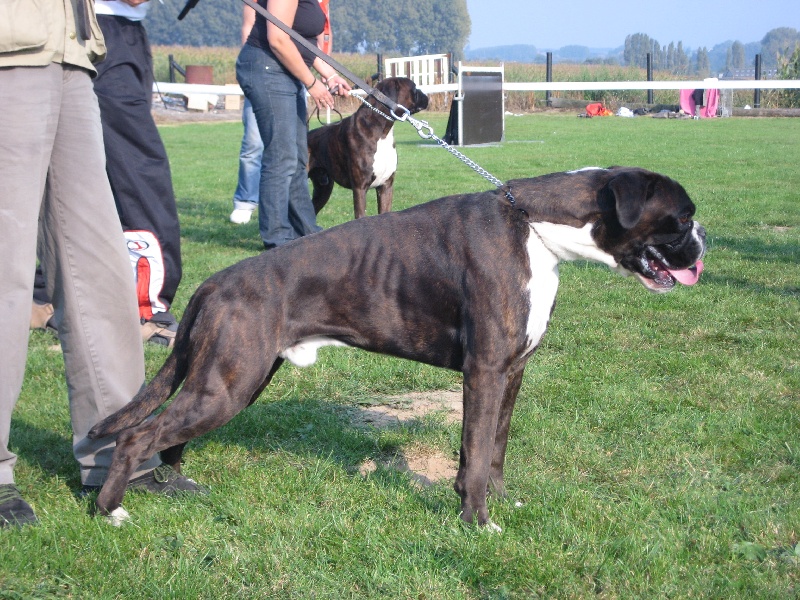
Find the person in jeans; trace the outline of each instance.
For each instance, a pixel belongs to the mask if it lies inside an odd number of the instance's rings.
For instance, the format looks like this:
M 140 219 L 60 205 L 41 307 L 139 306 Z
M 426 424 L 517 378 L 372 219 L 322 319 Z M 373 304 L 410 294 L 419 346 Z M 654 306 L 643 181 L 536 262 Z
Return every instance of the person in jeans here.
M 242 114 L 243 134 L 239 157 L 239 166 L 237 186 L 233 198 L 234 209 L 230 216 L 230 221 L 235 224 L 244 224 L 248 223 L 259 202 L 259 186 L 263 148 L 263 144 L 254 115 L 251 102 L 245 96 Z M 255 22 L 256 13 L 254 9 L 248 5 L 244 5 L 243 9 L 242 30 L 242 43 L 244 46 Z
M 236 65 L 237 79 L 252 107 L 264 147 L 259 188 L 259 228 L 264 247 L 270 249 L 319 230 L 308 188 L 306 166 L 308 161 L 306 91 L 319 109 L 333 106 L 332 89 L 342 96 L 351 89 L 347 81 L 313 53 L 296 43 L 283 31 L 257 13 L 253 28 L 239 54 Z M 325 16 L 317 0 L 259 0 L 259 4 L 314 45 L 325 26 Z M 320 74 L 321 80 L 311 71 L 312 66 Z
M 258 205 L 263 145 L 250 101 L 245 97 L 242 114 L 242 120 L 244 129 L 239 156 L 239 166 L 237 186 L 233 198 L 234 208 L 230 216 L 230 221 L 235 224 L 245 224 L 249 222 Z
M 114 447 L 114 439 L 90 440 L 86 434 L 93 425 L 127 404 L 144 382 L 143 349 L 132 274 L 125 241 L 106 172 L 100 112 L 92 81 L 95 61 L 102 59 L 106 51 L 90 0 L 10 0 L 4 7 L 11 18 L 0 19 L 0 196 L 0 307 L 0 325 L 5 335 L 3 358 L 0 362 L 0 526 L 33 524 L 38 519 L 13 480 L 16 456 L 9 448 L 12 412 L 21 391 L 26 363 L 29 321 L 37 255 L 54 309 L 53 317 L 62 347 L 72 430 L 73 453 L 79 465 L 81 482 L 87 491 L 98 488 L 106 478 Z M 200 486 L 171 470 L 155 456 L 137 468 L 129 487 L 164 493 L 204 491 Z

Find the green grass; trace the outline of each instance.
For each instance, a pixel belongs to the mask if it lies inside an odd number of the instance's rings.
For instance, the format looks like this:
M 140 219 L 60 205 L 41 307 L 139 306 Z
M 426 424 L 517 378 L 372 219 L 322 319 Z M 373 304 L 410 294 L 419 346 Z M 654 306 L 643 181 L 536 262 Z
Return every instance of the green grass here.
M 459 387 L 460 375 L 349 349 L 326 349 L 309 369 L 283 368 L 258 402 L 224 427 L 188 445 L 185 472 L 212 488 L 208 497 L 174 500 L 130 493 L 124 502 L 134 521 L 119 530 L 89 516 L 90 500 L 79 499 L 61 360 L 48 333 L 32 333 L 27 378 L 12 423 L 11 444 L 18 456 L 17 482 L 40 516 L 40 526 L 0 532 L 0 598 L 603 598 L 800 598 L 800 440 L 798 328 L 800 324 L 800 207 L 800 121 L 789 119 L 723 119 L 698 122 L 650 119 L 578 119 L 571 115 L 507 117 L 505 144 L 462 150 L 501 180 L 593 165 L 636 165 L 663 172 L 681 181 L 694 199 L 710 239 L 705 272 L 699 285 L 656 297 L 635 282 L 586 263 L 563 265 L 558 302 L 547 337 L 528 368 L 512 424 L 506 478 L 512 502 L 490 501 L 490 513 L 504 531 L 498 536 L 460 524 L 457 498 L 448 481 L 420 491 L 405 475 L 383 467 L 364 479 L 356 471 L 360 462 L 424 447 L 451 455 L 458 451 L 460 427 L 432 419 L 384 431 L 358 427 L 347 419 L 347 408 L 391 394 Z M 192 291 L 212 272 L 261 250 L 256 223 L 235 227 L 227 222 L 236 176 L 239 123 L 164 127 L 183 227 L 185 274 L 175 308 L 180 316 Z M 395 184 L 396 210 L 436 197 L 492 187 L 446 152 L 420 140 L 411 126 L 396 127 L 401 167 Z M 351 193 L 338 188 L 319 220 L 327 228 L 352 217 Z M 146 348 L 149 377 L 166 357 L 165 350 Z M 444 134 L 445 116 L 424 114 L 440 136 Z M 367 208 L 375 213 L 374 193 Z

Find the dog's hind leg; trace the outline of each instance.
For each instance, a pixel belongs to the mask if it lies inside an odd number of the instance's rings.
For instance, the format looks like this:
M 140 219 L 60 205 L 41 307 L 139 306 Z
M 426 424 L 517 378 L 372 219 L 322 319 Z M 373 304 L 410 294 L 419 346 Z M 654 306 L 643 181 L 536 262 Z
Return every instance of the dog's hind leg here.
M 186 442 L 169 447 L 160 451 L 160 458 L 162 462 L 171 466 L 176 472 L 181 473 L 182 456 Z M 248 407 L 255 402 L 272 379 L 274 375 L 283 363 L 285 359 L 278 358 L 273 365 L 271 370 L 263 384 L 253 393 L 251 398 L 247 405 Z
M 157 452 L 165 450 L 163 460 L 175 468 L 179 465 L 183 449 L 187 442 L 225 424 L 256 399 L 282 363 L 282 359 L 276 359 L 267 375 L 258 376 L 252 372 L 252 367 L 236 369 L 223 374 L 205 365 L 195 365 L 194 374 L 189 374 L 184 385 L 167 408 L 153 419 L 120 433 L 107 479 L 96 501 L 100 514 L 108 515 L 121 505 L 128 481 L 137 467 Z
M 181 473 L 182 456 L 186 443 L 182 443 L 165 449 L 160 451 L 160 458 L 162 462 L 172 467 L 177 473 Z
M 96 501 L 101 514 L 108 515 L 121 505 L 127 484 L 135 468 L 157 452 L 168 448 L 166 461 L 179 463 L 183 448 L 188 441 L 225 424 L 246 406 L 250 396 L 244 401 L 235 402 L 231 401 L 217 402 L 185 390 L 181 390 L 167 409 L 152 420 L 147 421 L 136 427 L 124 431 L 119 435 L 108 477 Z

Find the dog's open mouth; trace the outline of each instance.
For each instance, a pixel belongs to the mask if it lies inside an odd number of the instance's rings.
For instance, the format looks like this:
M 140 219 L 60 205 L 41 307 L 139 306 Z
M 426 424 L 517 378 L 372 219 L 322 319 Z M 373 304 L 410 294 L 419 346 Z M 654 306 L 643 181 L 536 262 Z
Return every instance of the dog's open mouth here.
M 675 286 L 676 282 L 685 285 L 694 285 L 699 279 L 704 267 L 702 260 L 698 260 L 695 264 L 687 268 L 679 269 L 670 267 L 667 260 L 651 245 L 639 259 L 639 269 L 636 273 L 643 285 L 652 291 L 659 292 L 669 291 Z

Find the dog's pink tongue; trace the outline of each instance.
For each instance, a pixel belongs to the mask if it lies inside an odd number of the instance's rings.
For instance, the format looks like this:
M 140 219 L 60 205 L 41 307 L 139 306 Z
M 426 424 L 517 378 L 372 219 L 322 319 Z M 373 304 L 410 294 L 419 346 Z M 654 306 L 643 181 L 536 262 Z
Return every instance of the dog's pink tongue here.
M 679 270 L 669 270 L 670 274 L 680 283 L 688 286 L 693 285 L 698 281 L 703 270 L 704 266 L 702 261 L 698 261 L 695 265 L 687 269 Z

